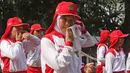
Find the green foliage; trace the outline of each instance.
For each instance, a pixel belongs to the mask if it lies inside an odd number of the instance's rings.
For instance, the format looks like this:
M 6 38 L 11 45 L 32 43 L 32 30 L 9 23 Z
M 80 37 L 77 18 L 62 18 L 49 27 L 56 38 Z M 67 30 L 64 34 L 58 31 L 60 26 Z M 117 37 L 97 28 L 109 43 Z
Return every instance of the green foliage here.
M 120 14 L 123 14 L 124 11 L 120 11 L 123 9 L 123 1 L 121 0 L 63 0 L 66 1 L 71 1 L 77 4 L 78 8 L 78 13 L 82 18 L 82 19 L 85 24 L 88 31 L 95 34 L 99 34 L 99 32 L 102 28 L 105 29 L 115 29 L 115 27 L 119 27 L 122 25 L 118 25 L 122 23 L 124 18 L 123 17 L 119 17 Z M 14 16 L 17 16 L 23 19 L 23 21 L 30 24 L 31 26 L 34 23 L 38 23 L 42 25 L 43 27 L 48 28 L 52 21 L 52 20 L 54 13 L 56 7 L 59 2 L 64 1 L 62 0 L 49 0 L 51 1 L 43 0 L 0 0 L 0 15 L 1 13 L 0 20 L 1 21 L 0 23 L 2 28 L 0 29 L 3 29 L 2 34 L 5 29 L 7 19 Z M 118 6 L 117 3 L 120 3 Z
M 105 29 L 113 30 L 114 29 L 118 29 L 116 28 L 120 29 L 121 26 L 124 21 L 124 17 L 125 19 L 124 14 L 125 16 L 124 11 L 125 11 L 124 4 L 123 0 L 81 0 L 79 7 L 79 14 L 82 18 L 82 19 L 84 22 L 87 28 L 87 30 L 94 34 L 97 34 L 95 35 L 99 34 L 100 30 Z

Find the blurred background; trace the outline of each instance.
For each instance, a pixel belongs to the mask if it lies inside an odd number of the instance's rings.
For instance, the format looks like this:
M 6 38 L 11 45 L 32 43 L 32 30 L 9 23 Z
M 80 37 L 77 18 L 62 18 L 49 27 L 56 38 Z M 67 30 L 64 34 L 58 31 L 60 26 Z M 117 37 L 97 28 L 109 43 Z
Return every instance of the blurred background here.
M 34 23 L 38 23 L 40 24 L 47 29 L 49 26 L 51 24 L 55 9 L 58 3 L 62 1 L 70 1 L 76 3 L 78 7 L 78 13 L 81 17 L 81 19 L 84 23 L 86 27 L 86 28 L 91 34 L 96 42 L 98 42 L 99 38 L 99 34 L 103 29 L 107 29 L 111 31 L 115 29 L 119 29 L 125 33 L 130 33 L 130 0 L 0 0 L 0 36 L 3 34 L 6 27 L 6 23 L 7 19 L 11 17 L 16 16 L 20 17 L 25 23 L 29 23 L 31 25 Z M 86 62 L 89 62 L 94 60 L 95 57 L 96 59 L 96 50 L 97 46 L 96 45 L 92 47 L 91 47 L 88 49 L 83 49 L 84 52 L 88 54 L 86 55 L 90 55 L 89 58 L 85 59 Z M 126 54 L 126 56 L 129 51 L 130 45 L 130 36 L 128 37 L 127 37 L 123 46 Z

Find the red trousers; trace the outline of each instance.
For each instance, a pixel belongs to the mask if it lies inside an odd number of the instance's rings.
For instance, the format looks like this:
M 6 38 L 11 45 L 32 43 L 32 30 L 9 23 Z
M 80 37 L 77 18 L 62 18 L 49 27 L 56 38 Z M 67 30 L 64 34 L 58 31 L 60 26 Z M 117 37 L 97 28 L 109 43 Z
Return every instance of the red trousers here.
M 4 73 L 27 73 L 27 71 L 19 71 L 17 72 L 1 72 Z
M 28 66 L 27 73 L 42 73 L 41 67 L 34 67 Z
M 96 68 L 96 73 L 103 73 L 103 65 L 98 65 Z
M 125 71 L 120 71 L 118 72 L 112 72 L 115 73 L 125 73 Z
M 127 73 L 130 73 L 130 70 L 127 70 Z

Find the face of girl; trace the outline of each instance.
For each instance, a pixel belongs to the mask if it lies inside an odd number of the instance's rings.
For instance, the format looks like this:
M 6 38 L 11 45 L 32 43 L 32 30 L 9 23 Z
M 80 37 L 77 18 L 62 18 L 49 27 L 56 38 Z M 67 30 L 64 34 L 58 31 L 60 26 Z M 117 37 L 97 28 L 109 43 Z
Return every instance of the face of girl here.
M 116 42 L 115 46 L 120 47 L 122 46 L 124 42 L 124 38 L 122 37 L 123 38 L 119 38 L 117 44 Z
M 17 32 L 18 34 L 21 33 L 25 32 L 24 31 L 22 26 L 15 26 L 17 27 L 13 27 L 10 34 L 12 37 L 15 37 L 16 35 Z
M 41 30 L 34 30 L 33 35 L 38 36 L 36 37 L 41 38 L 43 36 L 44 32 Z
M 73 25 L 74 25 L 75 21 L 75 17 L 71 15 L 64 15 L 60 17 L 59 22 L 59 27 L 61 30 L 61 31 L 65 33 L 67 28 Z
M 118 42 L 119 44 L 123 44 L 124 42 L 124 38 L 122 37 L 123 38 L 119 38 Z

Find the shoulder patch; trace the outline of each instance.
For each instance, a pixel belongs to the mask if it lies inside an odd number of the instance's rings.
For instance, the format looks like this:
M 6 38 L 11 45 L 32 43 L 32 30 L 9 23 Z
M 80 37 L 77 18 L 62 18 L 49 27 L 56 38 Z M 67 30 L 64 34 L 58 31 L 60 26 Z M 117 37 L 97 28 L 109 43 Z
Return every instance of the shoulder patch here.
M 48 34 L 42 37 L 44 38 L 48 38 L 49 39 L 54 43 L 54 38 L 53 40 L 52 34 Z
M 115 57 L 116 55 L 116 51 L 115 53 L 114 49 L 110 48 L 110 50 L 109 48 L 106 54 L 108 53 L 112 53 Z

